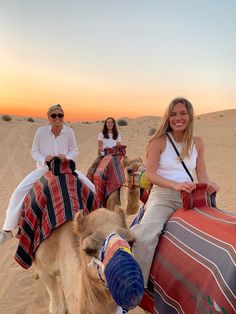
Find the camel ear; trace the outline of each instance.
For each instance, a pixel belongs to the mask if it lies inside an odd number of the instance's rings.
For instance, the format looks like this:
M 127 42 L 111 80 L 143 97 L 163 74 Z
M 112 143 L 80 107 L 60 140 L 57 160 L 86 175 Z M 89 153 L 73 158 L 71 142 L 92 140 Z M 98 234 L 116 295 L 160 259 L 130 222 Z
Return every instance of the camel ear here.
M 132 247 L 135 242 L 136 242 L 136 238 L 134 234 L 131 230 L 127 229 L 125 229 L 120 227 L 116 229 L 116 232 L 124 239 L 128 242 L 131 247 Z
M 121 217 L 123 225 L 126 226 L 126 221 L 125 212 L 122 207 L 118 206 L 120 205 L 115 205 L 115 212 Z
M 123 209 L 123 208 L 118 205 L 115 205 L 115 212 L 121 216 L 122 218 L 125 217 L 125 213 Z
M 83 231 L 85 222 L 87 220 L 87 216 L 88 215 L 84 214 L 83 210 L 79 210 L 79 211 L 76 215 L 74 219 L 74 223 L 73 221 L 75 231 L 78 231 L 76 232 L 81 233 Z

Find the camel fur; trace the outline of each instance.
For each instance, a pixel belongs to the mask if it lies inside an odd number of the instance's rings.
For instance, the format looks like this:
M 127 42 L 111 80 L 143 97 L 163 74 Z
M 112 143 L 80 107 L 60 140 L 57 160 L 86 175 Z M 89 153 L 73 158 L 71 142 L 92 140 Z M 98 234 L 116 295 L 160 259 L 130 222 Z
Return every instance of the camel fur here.
M 67 313 L 74 314 L 110 314 L 115 313 L 117 307 L 108 290 L 103 286 L 98 277 L 96 269 L 88 266 L 91 257 L 98 257 L 101 246 L 104 240 L 110 233 L 115 232 L 123 237 L 127 242 L 131 243 L 135 242 L 135 238 L 132 232 L 126 227 L 124 211 L 117 205 L 115 211 L 109 211 L 103 208 L 98 209 L 92 212 L 88 215 L 84 215 L 81 210 L 75 218 L 74 222 L 70 221 L 53 231 L 52 235 L 40 245 L 35 256 L 34 263 L 36 270 L 46 287 L 50 298 L 49 312 L 52 314 L 63 314 Z

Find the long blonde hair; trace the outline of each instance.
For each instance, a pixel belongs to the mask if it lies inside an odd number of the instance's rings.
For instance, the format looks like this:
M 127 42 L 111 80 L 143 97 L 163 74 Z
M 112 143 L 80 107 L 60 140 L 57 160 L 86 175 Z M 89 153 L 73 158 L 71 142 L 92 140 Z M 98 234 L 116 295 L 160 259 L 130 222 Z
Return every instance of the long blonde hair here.
M 155 139 L 161 137 L 161 136 L 166 134 L 166 132 L 172 132 L 172 129 L 169 124 L 169 119 L 173 110 L 174 106 L 178 103 L 179 103 L 183 104 L 186 108 L 189 116 L 189 122 L 183 136 L 183 148 L 181 153 L 180 151 L 180 155 L 179 159 L 182 160 L 186 157 L 189 156 L 190 152 L 193 142 L 193 131 L 194 111 L 191 102 L 184 98 L 178 98 L 173 99 L 167 108 L 165 113 L 161 121 L 161 123 L 159 127 L 149 141 L 148 141 L 146 149 L 146 156 L 148 153 L 148 151 L 150 143 Z

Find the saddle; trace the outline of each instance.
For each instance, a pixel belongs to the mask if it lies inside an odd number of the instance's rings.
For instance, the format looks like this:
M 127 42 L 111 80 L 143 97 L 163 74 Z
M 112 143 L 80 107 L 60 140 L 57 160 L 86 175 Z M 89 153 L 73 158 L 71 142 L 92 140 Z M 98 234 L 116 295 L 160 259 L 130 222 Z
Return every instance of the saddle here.
M 35 253 L 40 243 L 49 237 L 54 229 L 60 226 L 66 222 L 73 219 L 75 213 L 82 209 L 86 214 L 99 207 L 97 197 L 78 177 L 75 171 L 75 164 L 73 160 L 66 160 L 62 161 L 56 157 L 50 162 L 49 169 L 33 186 L 29 193 L 25 197 L 20 219 L 17 236 L 19 239 L 19 244 L 15 256 L 15 260 L 24 268 L 29 268 L 32 264 Z
M 179 209 L 173 214 L 166 224 L 157 246 L 151 269 L 148 285 L 143 298 L 139 306 L 152 313 L 236 313 L 236 262 L 236 215 L 232 213 L 212 207 L 212 203 L 206 191 L 207 186 L 203 184 L 199 184 L 194 192 L 190 194 L 182 192 L 183 204 L 183 208 Z

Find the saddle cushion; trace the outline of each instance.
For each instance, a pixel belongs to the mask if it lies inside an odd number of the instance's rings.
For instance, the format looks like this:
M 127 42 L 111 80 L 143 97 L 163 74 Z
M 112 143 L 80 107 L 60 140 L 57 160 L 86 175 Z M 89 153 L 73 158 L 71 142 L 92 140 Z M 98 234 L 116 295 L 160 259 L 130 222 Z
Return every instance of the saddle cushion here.
M 160 238 L 153 261 L 149 280 L 148 287 L 140 304 L 141 307 L 153 313 L 236 313 L 236 214 L 208 206 L 208 200 L 205 196 L 205 189 L 196 191 L 193 200 L 193 208 L 189 209 L 189 195 L 182 196 L 188 199 L 185 203 L 186 207 L 176 211 L 171 217 L 167 223 Z
M 16 261 L 24 268 L 29 268 L 32 264 L 35 252 L 42 241 L 48 238 L 54 229 L 66 222 L 73 219 L 74 215 L 78 210 L 82 210 L 87 213 L 94 209 L 98 208 L 98 201 L 94 193 L 80 180 L 75 172 L 75 166 L 73 160 L 66 160 L 62 162 L 58 158 L 53 160 L 49 171 L 44 174 L 34 185 L 25 198 L 21 215 L 17 237 L 19 238 L 19 244 L 15 256 Z
M 107 198 L 111 193 L 119 189 L 121 185 L 125 182 L 125 178 L 124 169 L 122 164 L 121 159 L 122 156 L 118 155 L 106 155 L 101 161 L 96 170 L 94 174 L 93 181 L 94 184 L 96 189 L 96 193 L 101 204 L 105 207 Z

